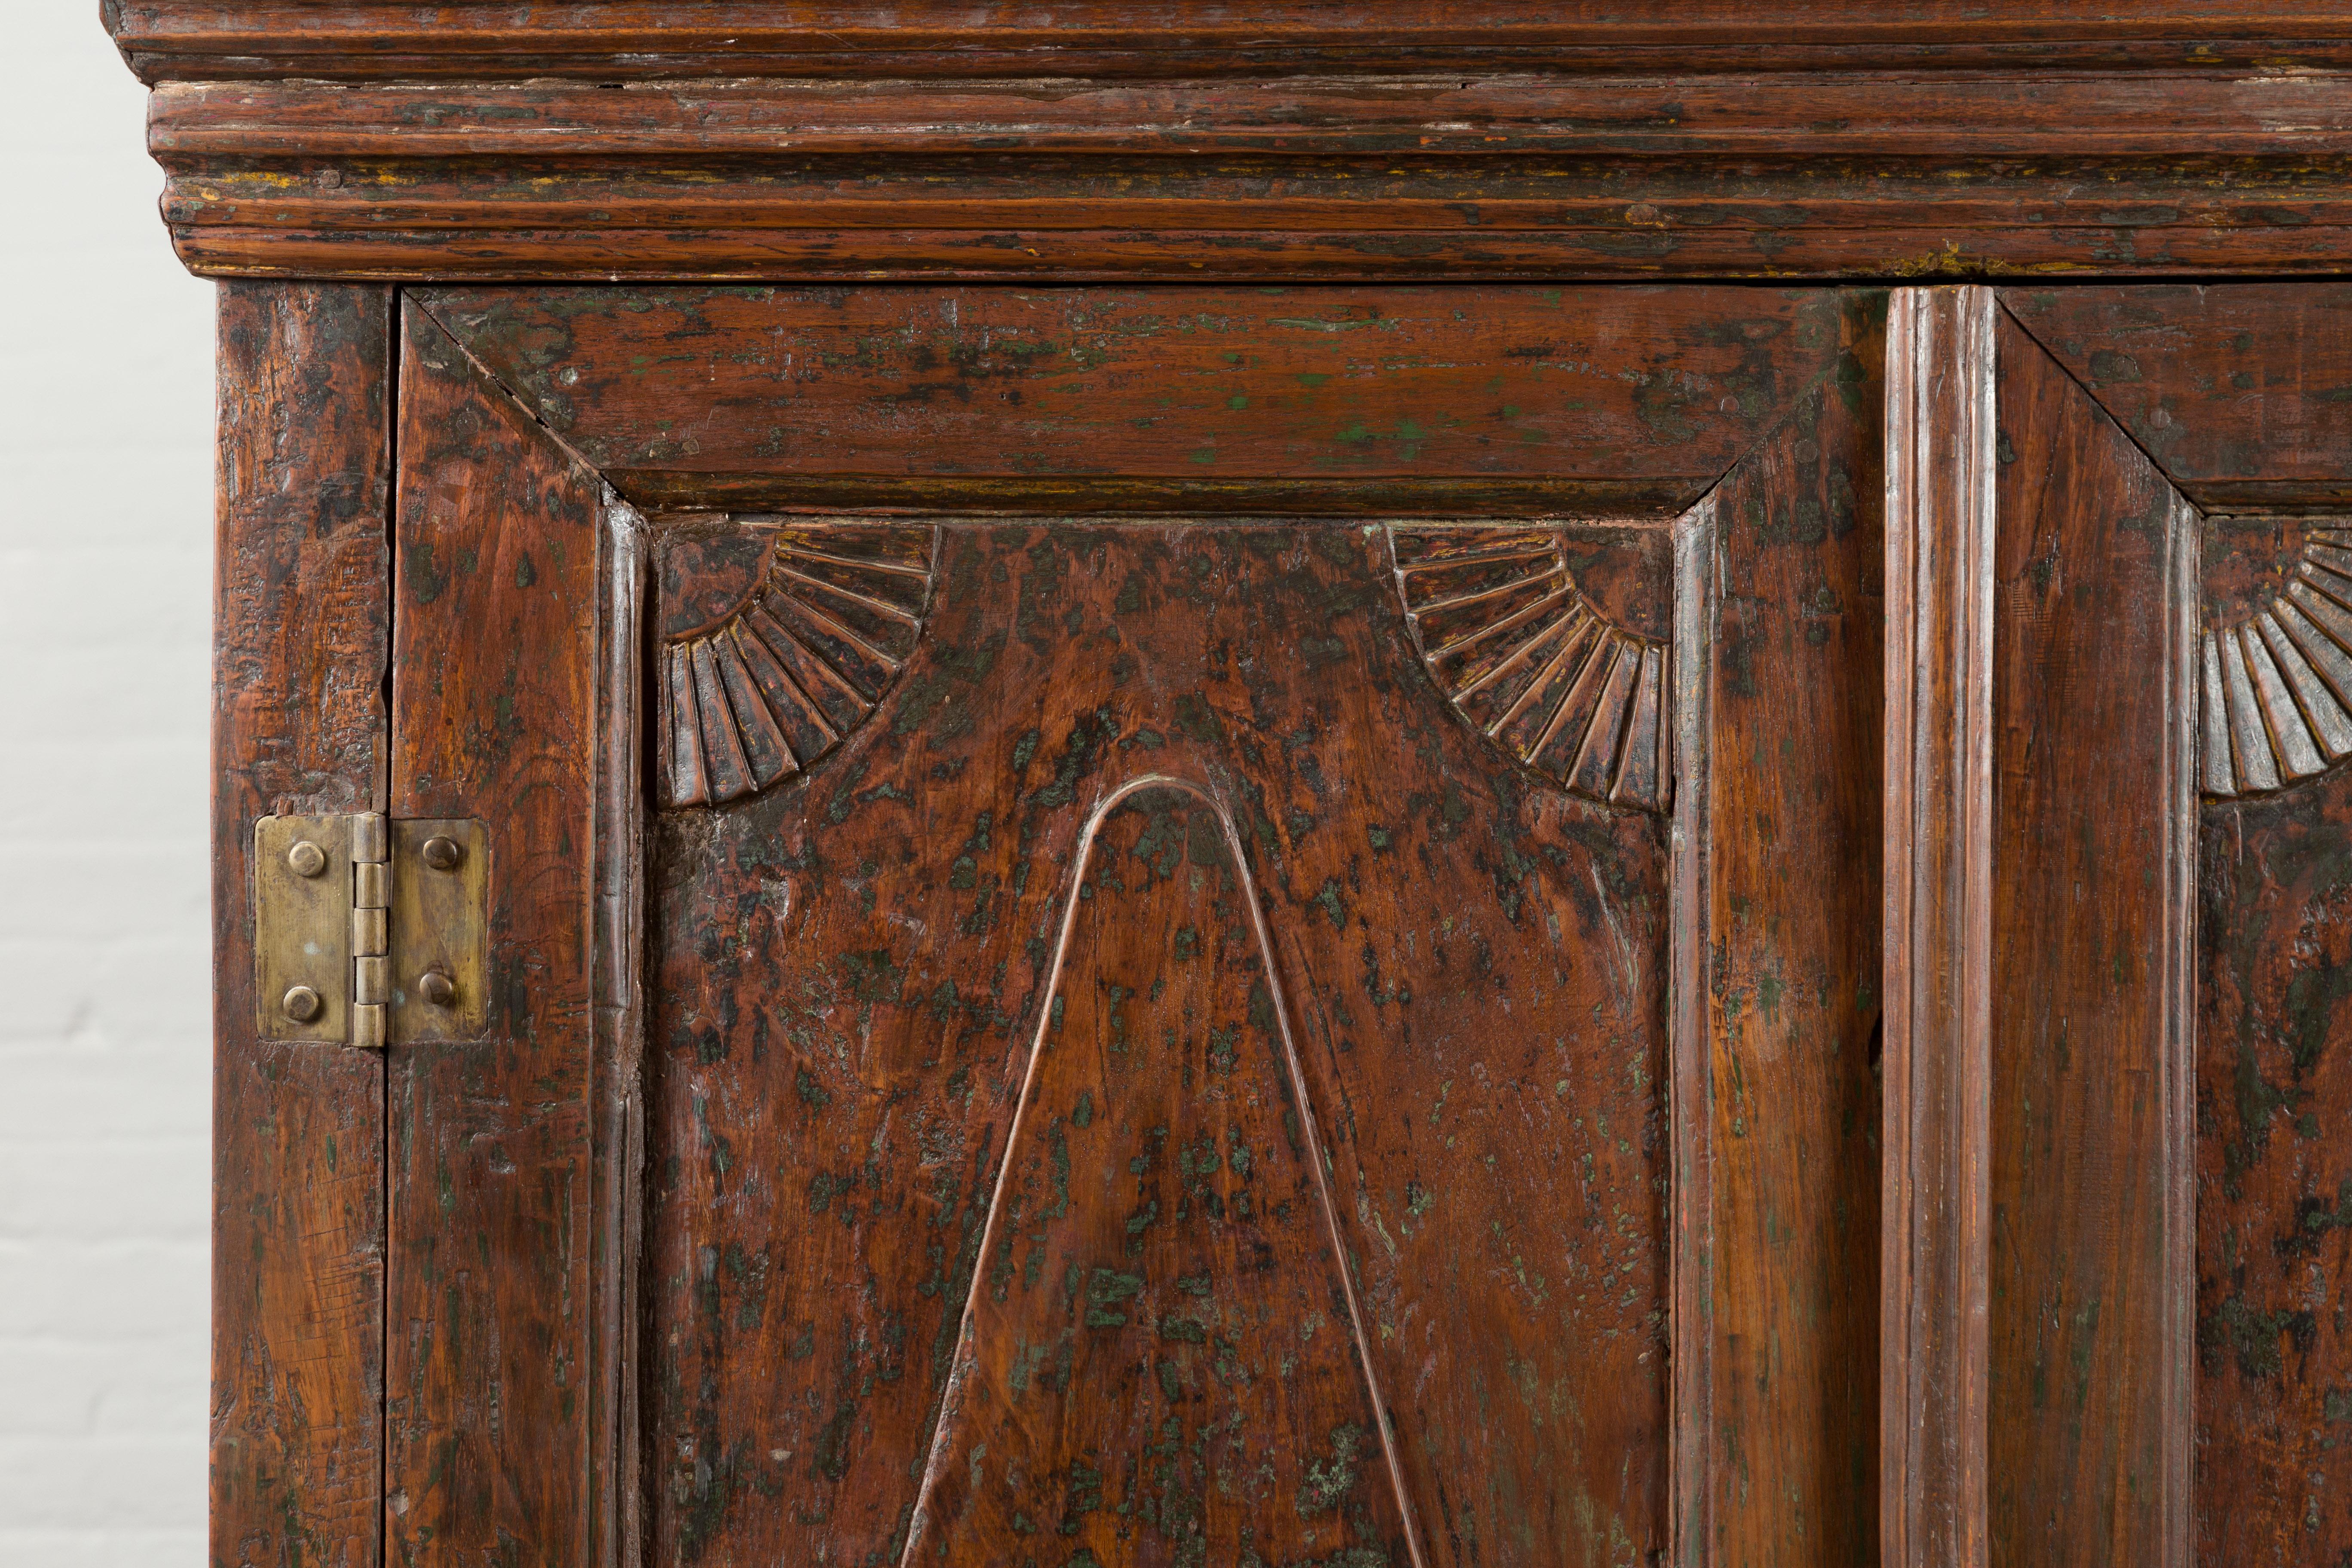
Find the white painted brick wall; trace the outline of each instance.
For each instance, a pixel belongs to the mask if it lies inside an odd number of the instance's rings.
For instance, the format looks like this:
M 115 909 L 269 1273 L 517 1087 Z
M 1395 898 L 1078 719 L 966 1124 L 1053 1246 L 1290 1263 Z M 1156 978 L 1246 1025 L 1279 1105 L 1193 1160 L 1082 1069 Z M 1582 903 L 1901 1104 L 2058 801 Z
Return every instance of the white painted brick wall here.
M 206 1383 L 209 992 L 205 835 L 210 528 L 212 289 L 179 269 L 154 212 L 160 175 L 141 147 L 144 93 L 114 55 L 89 0 L 33 0 L 6 7 L 7 94 L 0 95 L 13 211 L 0 229 L 0 1565 L 16 1568 L 136 1568 L 203 1563 Z

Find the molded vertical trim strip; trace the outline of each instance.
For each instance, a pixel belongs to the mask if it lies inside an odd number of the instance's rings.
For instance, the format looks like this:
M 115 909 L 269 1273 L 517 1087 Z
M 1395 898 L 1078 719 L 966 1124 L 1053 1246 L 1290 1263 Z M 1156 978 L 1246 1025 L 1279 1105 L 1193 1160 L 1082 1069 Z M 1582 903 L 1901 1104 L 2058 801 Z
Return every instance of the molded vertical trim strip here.
M 1711 904 L 1707 848 L 1712 839 L 1708 737 L 1712 671 L 1720 596 L 1717 591 L 1716 504 L 1711 494 L 1677 522 L 1674 531 L 1673 754 L 1680 769 L 1672 784 L 1672 963 L 1670 1121 L 1672 1141 L 1672 1394 L 1671 1457 L 1674 1561 L 1685 1568 L 1700 1568 L 1709 1561 L 1714 1537 L 1712 1455 L 1713 1290 L 1712 1079 L 1706 922 Z
M 1996 474 L 1994 292 L 1983 287 L 1896 289 L 1891 306 L 1887 342 L 1885 1042 L 1882 1398 L 1884 1568 L 1979 1568 L 1986 1563 L 1992 856 L 1992 644 Z
M 590 1475 L 594 1568 L 636 1568 L 643 1559 L 643 1472 L 638 1440 L 638 1281 L 643 1226 L 643 984 L 640 967 L 646 917 L 644 868 L 645 786 L 643 672 L 652 666 L 645 612 L 649 571 L 645 519 L 608 493 L 599 534 L 604 611 L 600 622 L 597 782 L 592 835 L 597 863 L 592 974 L 596 1018 L 596 1255 L 592 1269 L 599 1321 L 589 1342 L 597 1407 Z
M 2195 1431 L 2196 1137 L 2197 902 L 2200 860 L 2197 726 L 2199 709 L 2200 615 L 2202 587 L 2201 519 L 2196 507 L 2175 490 L 2168 531 L 2166 766 L 2164 816 L 2166 1023 L 2161 1048 L 2162 1141 L 2168 1162 L 2164 1175 L 2163 1286 L 2160 1364 L 2156 1368 L 2163 1421 L 2160 1484 L 2164 1490 L 2157 1568 L 2190 1568 L 2196 1553 L 2193 1443 Z

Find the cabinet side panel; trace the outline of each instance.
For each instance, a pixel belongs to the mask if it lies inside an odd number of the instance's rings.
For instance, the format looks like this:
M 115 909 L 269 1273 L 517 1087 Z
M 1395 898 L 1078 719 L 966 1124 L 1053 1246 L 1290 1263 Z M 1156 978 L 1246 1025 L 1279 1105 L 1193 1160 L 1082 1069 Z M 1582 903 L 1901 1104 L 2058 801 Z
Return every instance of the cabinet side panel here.
M 1839 365 L 1726 480 L 1714 498 L 1716 616 L 1708 700 L 1705 1013 L 1712 1093 L 1677 1115 L 1706 1117 L 1711 1215 L 1710 1440 L 1704 1451 L 1713 1563 L 1863 1563 L 1874 1561 L 1877 1531 L 1878 1097 L 1874 1050 L 1879 1010 L 1881 885 L 1880 765 L 1883 479 L 1878 457 L 1885 295 L 1867 292 L 1847 300 Z
M 1993 602 L 1994 837 L 1989 1474 L 1991 1557 L 1994 1563 L 2126 1563 L 2177 1566 L 2186 1560 L 2186 1225 L 2187 898 L 2179 870 L 2189 849 L 2189 638 L 2184 618 L 2194 519 L 2168 481 L 2065 372 L 2005 315 L 1997 324 L 1999 506 Z
M 275 813 L 341 813 L 380 808 L 386 727 L 381 694 L 389 621 L 386 521 L 390 290 L 378 287 L 225 284 L 219 292 L 219 434 L 214 726 L 215 1121 L 211 1552 L 215 1563 L 370 1566 L 379 1561 L 383 1250 L 382 1059 L 369 1052 L 257 1038 L 250 853 L 254 819 Z
M 600 622 L 599 484 L 535 428 L 412 303 L 403 314 L 390 810 L 401 817 L 479 817 L 488 825 L 488 1029 L 478 1040 L 394 1047 L 390 1062 L 391 1169 L 386 1530 L 400 1562 L 423 1563 L 585 1562 L 591 1540 L 590 1433 L 598 1408 L 592 1097 L 595 766 Z

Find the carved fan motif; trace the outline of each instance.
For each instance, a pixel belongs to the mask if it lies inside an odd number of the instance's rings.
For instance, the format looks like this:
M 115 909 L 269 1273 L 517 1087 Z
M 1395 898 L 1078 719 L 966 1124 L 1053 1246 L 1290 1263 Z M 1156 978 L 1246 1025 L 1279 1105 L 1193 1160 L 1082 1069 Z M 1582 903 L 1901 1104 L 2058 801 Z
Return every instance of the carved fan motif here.
M 660 784 L 666 806 L 714 804 L 747 796 L 793 775 L 830 751 L 876 708 L 914 648 L 928 605 L 936 534 L 929 526 L 823 524 L 783 526 L 770 536 L 751 592 L 713 621 L 669 631 L 660 655 Z
M 2291 521 L 2257 521 L 2253 526 L 2301 536 L 2287 538 L 2284 584 L 2258 595 L 2234 596 L 2208 572 L 2206 624 L 2200 650 L 2200 778 L 2204 795 L 2223 799 L 2279 789 L 2326 770 L 2352 753 L 2352 528 L 2307 527 Z M 2242 546 L 2224 556 L 2224 571 L 2261 551 Z M 2252 614 L 2242 613 L 2245 597 L 2252 599 Z
M 1579 587 L 1570 571 L 1560 530 L 1512 531 L 1455 525 L 1390 529 L 1402 605 L 1427 668 L 1465 719 L 1535 770 L 1586 798 L 1663 811 L 1671 793 L 1670 739 L 1665 715 L 1665 645 L 1612 624 Z

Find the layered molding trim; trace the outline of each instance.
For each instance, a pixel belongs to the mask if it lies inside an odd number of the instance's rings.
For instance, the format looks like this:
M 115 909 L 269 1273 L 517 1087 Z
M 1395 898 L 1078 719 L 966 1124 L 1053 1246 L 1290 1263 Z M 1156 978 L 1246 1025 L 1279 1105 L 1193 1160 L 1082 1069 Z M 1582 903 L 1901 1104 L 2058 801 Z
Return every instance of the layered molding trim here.
M 1616 627 L 1581 592 L 1572 575 L 1559 531 L 1397 525 L 1389 531 L 1401 598 L 1425 667 L 1464 720 L 1530 768 L 1583 798 L 1653 811 L 1664 811 L 1673 788 L 1664 643 Z
M 784 526 L 765 540 L 751 592 L 716 619 L 668 631 L 662 648 L 657 737 L 662 805 L 672 807 L 724 803 L 762 791 L 797 774 L 834 749 L 870 714 L 896 680 L 919 637 L 929 602 L 937 530 L 926 524 L 808 523 Z
M 118 0 L 109 16 L 132 66 L 155 84 L 150 143 L 170 176 L 163 205 L 182 256 L 200 273 L 393 279 L 1371 279 L 2341 271 L 2352 206 L 2352 23 L 2316 9 L 2046 5 L 2032 18 L 1969 17 L 1958 5 L 1898 4 L 1832 24 L 1812 6 L 1633 4 L 1595 21 L 1478 5 L 1112 5 L 839 7 L 819 16 L 754 4 L 398 5 Z
M 107 26 L 142 81 L 302 78 L 342 81 L 569 78 L 623 82 L 701 77 L 1286 75 L 1305 70 L 1496 69 L 1659 75 L 1706 70 L 2190 68 L 2352 65 L 2352 40 L 2340 6 L 2234 0 L 2185 6 L 2177 0 L 2052 0 L 1998 7 L 1974 0 L 1883 0 L 1865 7 L 1799 0 L 1635 0 L 1535 7 L 1511 0 L 1048 0 L 1034 4 L 940 3 L 801 5 L 765 0 L 588 0 L 528 5 L 504 0 L 422 5 L 395 0 L 102 0 Z

